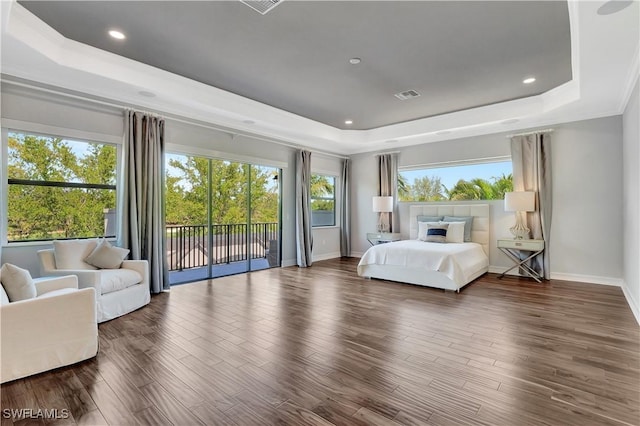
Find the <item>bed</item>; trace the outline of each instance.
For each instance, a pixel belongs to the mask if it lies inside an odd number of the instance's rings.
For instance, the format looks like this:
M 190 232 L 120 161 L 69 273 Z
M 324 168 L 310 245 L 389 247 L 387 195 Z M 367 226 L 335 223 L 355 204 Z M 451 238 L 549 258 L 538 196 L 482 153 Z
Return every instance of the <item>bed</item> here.
M 374 278 L 458 291 L 463 287 L 488 271 L 489 263 L 489 243 L 490 225 L 488 204 L 477 204 L 465 205 L 458 204 L 454 205 L 411 205 L 409 215 L 409 240 L 381 244 L 370 247 L 360 260 L 357 270 L 359 276 Z M 462 243 L 434 243 L 417 240 L 419 223 L 418 219 L 434 216 L 474 217 L 471 221 L 470 241 Z

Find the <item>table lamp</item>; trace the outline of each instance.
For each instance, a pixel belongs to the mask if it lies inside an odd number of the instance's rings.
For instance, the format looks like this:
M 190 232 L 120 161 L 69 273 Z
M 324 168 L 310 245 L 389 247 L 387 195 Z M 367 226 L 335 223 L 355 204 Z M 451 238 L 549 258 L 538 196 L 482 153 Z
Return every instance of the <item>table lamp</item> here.
M 393 196 L 373 196 L 373 212 L 379 213 L 377 232 L 388 232 L 388 224 L 382 220 L 382 213 L 388 213 L 393 211 Z
M 504 204 L 505 211 L 515 212 L 516 216 L 516 223 L 510 230 L 514 237 L 514 239 L 523 239 L 529 236 L 530 229 L 524 224 L 523 215 L 519 212 L 531 212 L 535 211 L 535 192 L 527 191 L 517 191 L 515 192 L 509 192 L 505 193 Z

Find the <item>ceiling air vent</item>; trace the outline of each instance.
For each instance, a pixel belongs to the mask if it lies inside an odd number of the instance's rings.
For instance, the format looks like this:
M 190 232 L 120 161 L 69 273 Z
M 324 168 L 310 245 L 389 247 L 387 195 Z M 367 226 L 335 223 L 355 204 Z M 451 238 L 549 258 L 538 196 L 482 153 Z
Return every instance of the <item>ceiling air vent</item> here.
M 264 15 L 268 12 L 274 8 L 284 0 L 240 0 L 240 1 L 253 9 L 263 15 Z
M 418 97 L 421 95 L 416 91 L 414 90 L 409 90 L 404 92 L 396 93 L 394 96 L 401 100 L 405 100 Z

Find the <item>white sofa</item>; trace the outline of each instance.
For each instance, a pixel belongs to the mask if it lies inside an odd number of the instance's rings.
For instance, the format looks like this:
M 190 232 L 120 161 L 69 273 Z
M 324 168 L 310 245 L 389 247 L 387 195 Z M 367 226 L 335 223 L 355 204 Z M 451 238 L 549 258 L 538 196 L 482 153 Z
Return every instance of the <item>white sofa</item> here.
M 4 288 L 0 286 L 0 384 L 88 359 L 96 356 L 98 348 L 98 333 L 96 319 L 95 291 L 91 288 L 78 290 L 78 282 L 76 276 L 64 276 L 60 277 L 34 279 L 36 290 L 36 298 L 10 302 Z
M 145 306 L 150 302 L 150 295 L 148 262 L 144 260 L 125 260 L 119 269 L 97 269 L 83 262 L 87 255 L 97 244 L 97 240 L 75 240 L 76 249 L 71 252 L 78 257 L 74 262 L 81 267 L 70 269 L 59 269 L 56 265 L 56 255 L 53 249 L 39 250 L 38 254 L 40 262 L 40 271 L 42 276 L 55 276 L 72 274 L 78 276 L 78 284 L 80 288 L 94 288 L 97 308 L 97 319 L 99 323 L 113 319 Z

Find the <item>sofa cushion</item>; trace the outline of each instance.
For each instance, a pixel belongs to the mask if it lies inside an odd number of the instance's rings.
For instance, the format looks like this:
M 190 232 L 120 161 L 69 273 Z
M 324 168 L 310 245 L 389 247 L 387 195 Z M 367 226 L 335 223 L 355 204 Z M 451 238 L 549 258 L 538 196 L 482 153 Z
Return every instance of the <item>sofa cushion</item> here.
M 12 302 L 34 298 L 37 296 L 35 285 L 28 270 L 20 268 L 11 264 L 7 263 L 2 266 L 0 273 L 2 281 L 2 285 L 7 294 L 9 301 Z
M 128 269 L 105 269 L 100 271 L 101 276 L 100 289 L 102 295 L 121 290 L 130 287 L 139 283 L 143 280 L 140 274 L 135 271 Z
M 72 293 L 78 291 L 78 289 L 76 288 L 60 288 L 62 289 L 53 290 L 42 294 L 36 297 L 39 299 L 41 299 L 60 295 Z
M 10 303 L 8 296 L 3 286 L 0 285 L 0 306 L 2 306 Z
M 87 240 L 75 240 L 53 241 L 54 254 L 56 265 L 56 269 L 79 270 L 93 270 L 98 269 L 84 261 L 93 251 L 97 245 L 97 239 L 89 239 Z
M 111 245 L 106 239 L 103 239 L 95 248 L 85 260 L 86 263 L 101 269 L 118 269 L 129 253 L 129 250 Z

